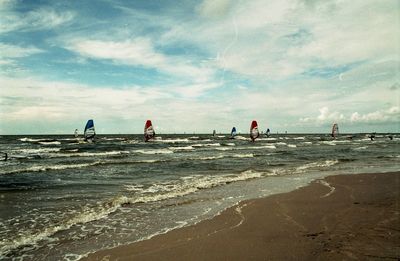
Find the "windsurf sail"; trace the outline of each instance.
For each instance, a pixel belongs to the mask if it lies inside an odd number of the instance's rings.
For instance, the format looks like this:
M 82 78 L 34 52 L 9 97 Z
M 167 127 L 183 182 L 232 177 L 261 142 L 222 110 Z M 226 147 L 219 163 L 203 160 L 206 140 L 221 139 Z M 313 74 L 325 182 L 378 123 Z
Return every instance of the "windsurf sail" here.
M 338 124 L 336 123 L 334 123 L 332 127 L 332 131 L 331 136 L 334 138 L 336 138 L 339 132 Z
M 236 135 L 237 134 L 236 129 L 234 126 L 231 131 L 231 138 L 233 139 Z
M 89 119 L 85 127 L 84 134 L 85 141 L 86 140 L 88 140 L 93 141 L 96 134 L 95 132 L 94 123 L 92 119 Z
M 271 129 L 267 128 L 266 135 L 268 138 L 270 135 L 270 130 Z
M 78 136 L 78 129 L 75 129 L 74 135 L 76 139 Z
M 254 140 L 259 137 L 259 133 L 257 121 L 253 120 L 250 127 L 250 137 L 252 141 L 256 141 Z
M 154 128 L 153 128 L 151 120 L 147 120 L 144 128 L 144 136 L 145 142 L 149 141 L 150 139 L 154 138 L 155 134 Z
M 213 136 L 216 136 L 216 130 L 213 130 Z

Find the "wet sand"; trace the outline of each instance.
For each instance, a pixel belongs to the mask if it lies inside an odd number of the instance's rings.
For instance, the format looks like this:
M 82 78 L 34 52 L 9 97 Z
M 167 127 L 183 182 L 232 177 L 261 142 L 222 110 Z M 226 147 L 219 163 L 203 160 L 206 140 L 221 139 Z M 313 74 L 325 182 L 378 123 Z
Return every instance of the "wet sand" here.
M 85 260 L 351 260 L 400 260 L 400 172 L 389 173 L 346 175 L 331 176 L 289 193 L 274 195 L 266 198 L 244 201 L 233 207 L 228 209 L 212 219 L 201 222 L 195 225 L 171 231 L 148 240 L 97 252 L 88 256 Z

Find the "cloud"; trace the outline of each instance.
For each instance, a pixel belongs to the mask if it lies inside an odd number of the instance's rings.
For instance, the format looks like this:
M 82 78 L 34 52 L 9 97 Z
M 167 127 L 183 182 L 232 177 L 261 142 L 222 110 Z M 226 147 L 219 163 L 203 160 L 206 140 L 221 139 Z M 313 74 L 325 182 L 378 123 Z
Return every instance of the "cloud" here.
M 84 57 L 100 60 L 107 60 L 111 61 L 117 65 L 119 64 L 128 65 L 150 69 L 155 69 L 159 73 L 163 73 L 172 74 L 177 80 L 185 83 L 187 87 L 181 88 L 180 93 L 184 93 L 183 89 L 187 90 L 192 93 L 190 96 L 203 94 L 202 90 L 206 90 L 218 87 L 212 82 L 214 76 L 214 72 L 211 68 L 199 65 L 194 65 L 177 56 L 168 56 L 156 50 L 151 40 L 143 37 L 133 39 L 122 41 L 92 40 L 82 38 L 70 40 L 70 44 L 66 48 Z
M 121 63 L 133 65 L 151 67 L 156 67 L 161 64 L 165 64 L 166 57 L 163 55 L 155 51 L 149 39 L 142 38 L 138 38 L 132 41 L 117 42 L 113 41 L 85 40 L 74 40 L 69 48 L 70 50 L 78 52 L 80 55 L 92 58 L 102 59 L 106 59 Z
M 363 114 L 358 112 L 354 112 L 346 115 L 337 111 L 330 112 L 328 107 L 324 107 L 319 109 L 320 113 L 317 117 L 311 118 L 313 117 L 300 118 L 298 122 L 305 123 L 309 123 L 318 125 L 321 124 L 328 124 L 337 122 L 338 124 L 345 123 L 349 123 L 353 124 L 364 123 L 372 124 L 383 123 L 396 123 L 400 117 L 400 108 L 397 106 L 393 106 L 388 109 L 384 110 L 379 110 L 371 112 L 367 112 Z
M 7 58 L 17 58 L 26 57 L 35 54 L 43 52 L 44 51 L 33 46 L 23 47 L 15 45 L 12 45 L 0 43 L 0 58 L 1 60 Z
M 25 13 L 17 12 L 15 8 L 19 3 L 16 1 L 8 0 L 3 0 L 0 4 L 0 34 L 5 33 L 16 31 L 31 31 L 48 29 L 52 29 L 72 21 L 75 16 L 75 13 L 70 11 L 57 11 L 51 8 L 45 7 L 39 8 Z
M 205 17 L 212 18 L 222 17 L 228 13 L 230 5 L 231 0 L 205 0 L 197 6 L 197 10 L 201 15 Z

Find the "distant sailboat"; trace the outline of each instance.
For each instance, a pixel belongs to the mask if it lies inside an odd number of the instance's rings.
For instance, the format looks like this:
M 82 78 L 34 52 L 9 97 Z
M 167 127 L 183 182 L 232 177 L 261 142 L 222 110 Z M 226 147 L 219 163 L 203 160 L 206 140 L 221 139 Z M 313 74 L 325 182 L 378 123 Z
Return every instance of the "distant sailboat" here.
M 229 138 L 233 139 L 234 139 L 234 138 L 237 134 L 236 129 L 234 126 L 231 131 L 231 137 Z
M 89 120 L 88 120 L 86 125 L 85 128 L 84 133 L 84 137 L 85 141 L 92 142 L 93 142 L 96 134 L 95 132 L 94 123 L 92 119 L 91 119 Z
M 216 136 L 216 130 L 213 130 L 213 132 L 212 136 Z
M 339 128 L 337 123 L 334 123 L 332 127 L 332 131 L 331 135 L 335 140 L 336 138 L 339 133 Z
M 255 141 L 255 139 L 259 137 L 259 133 L 257 121 L 253 120 L 250 127 L 250 137 L 253 142 Z
M 78 129 L 75 129 L 74 136 L 76 139 L 78 136 Z
M 149 140 L 154 138 L 155 134 L 154 128 L 153 128 L 151 120 L 147 120 L 144 128 L 144 136 L 145 142 L 148 142 Z

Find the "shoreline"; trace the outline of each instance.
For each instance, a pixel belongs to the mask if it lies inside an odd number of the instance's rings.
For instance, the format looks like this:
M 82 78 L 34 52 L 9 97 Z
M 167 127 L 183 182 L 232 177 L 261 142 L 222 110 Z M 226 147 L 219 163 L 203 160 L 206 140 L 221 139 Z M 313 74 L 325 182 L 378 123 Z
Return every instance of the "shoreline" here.
M 191 226 L 180 228 L 158 235 L 146 240 L 99 251 L 90 254 L 80 260 L 239 260 L 252 259 L 256 260 L 309 259 L 400 259 L 400 212 L 399 205 L 400 171 L 395 172 L 337 175 L 315 180 L 306 186 L 287 193 L 272 195 L 264 198 L 245 200 L 223 211 L 219 215 Z

